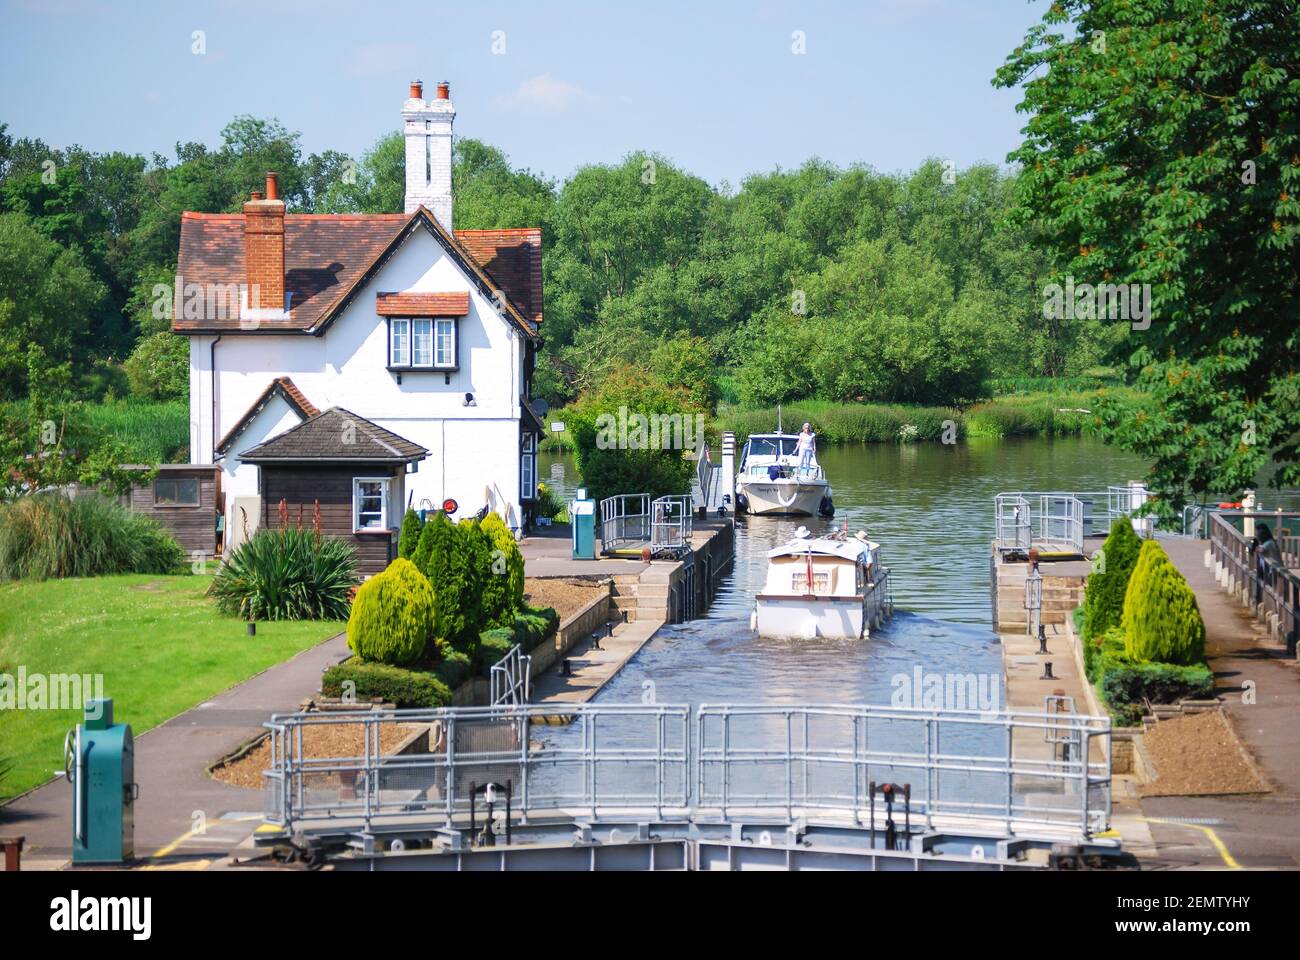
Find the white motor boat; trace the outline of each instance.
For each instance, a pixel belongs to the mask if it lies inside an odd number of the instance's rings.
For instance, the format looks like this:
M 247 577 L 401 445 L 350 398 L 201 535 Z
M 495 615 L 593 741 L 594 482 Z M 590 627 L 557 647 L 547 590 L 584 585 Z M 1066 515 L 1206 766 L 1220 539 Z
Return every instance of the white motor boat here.
M 793 540 L 768 552 L 767 581 L 756 599 L 754 625 L 761 636 L 806 638 L 826 637 L 862 639 L 892 614 L 893 608 L 888 569 L 880 562 L 879 545 L 869 540 L 864 531 L 850 537 L 845 530 L 816 538 L 802 526 Z
M 738 511 L 758 515 L 811 515 L 834 516 L 832 490 L 822 468 L 815 457 L 803 464 L 796 453 L 798 436 L 779 432 L 771 434 L 755 434 L 750 436 L 742 449 L 736 484 L 736 505 Z

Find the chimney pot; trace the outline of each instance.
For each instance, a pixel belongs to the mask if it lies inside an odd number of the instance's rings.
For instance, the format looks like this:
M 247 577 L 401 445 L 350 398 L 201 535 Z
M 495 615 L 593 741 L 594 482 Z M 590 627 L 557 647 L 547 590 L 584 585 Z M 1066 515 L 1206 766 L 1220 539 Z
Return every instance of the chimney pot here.
M 267 172 L 266 177 L 266 198 L 269 200 L 279 200 L 278 185 L 278 175 L 274 172 Z
M 423 85 L 421 80 L 413 80 L 410 84 L 409 95 L 411 99 L 423 99 Z
M 444 100 L 449 100 L 449 81 L 442 81 L 437 84 L 437 99 Z
M 250 194 L 250 199 L 253 201 L 259 201 L 263 199 L 263 194 L 261 191 L 253 190 Z

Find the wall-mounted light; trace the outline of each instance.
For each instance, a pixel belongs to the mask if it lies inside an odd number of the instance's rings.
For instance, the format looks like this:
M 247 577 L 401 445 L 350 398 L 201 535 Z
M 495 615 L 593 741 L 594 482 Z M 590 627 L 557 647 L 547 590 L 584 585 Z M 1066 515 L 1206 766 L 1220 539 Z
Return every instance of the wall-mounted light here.
M 463 405 L 467 407 L 472 407 L 476 406 L 476 401 L 472 392 L 466 392 Z

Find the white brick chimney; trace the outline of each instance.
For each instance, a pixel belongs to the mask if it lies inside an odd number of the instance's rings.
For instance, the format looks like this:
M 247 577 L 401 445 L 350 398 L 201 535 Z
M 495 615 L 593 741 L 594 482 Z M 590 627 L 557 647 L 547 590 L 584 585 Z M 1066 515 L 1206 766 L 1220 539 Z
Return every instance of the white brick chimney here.
M 410 86 L 410 97 L 405 102 L 402 111 L 405 141 L 405 212 L 412 213 L 422 205 L 428 208 L 449 233 L 453 231 L 452 166 L 453 126 L 455 111 L 449 96 L 449 84 L 444 81 L 437 85 L 435 99 L 423 100 L 423 85 L 421 81 L 413 81 Z

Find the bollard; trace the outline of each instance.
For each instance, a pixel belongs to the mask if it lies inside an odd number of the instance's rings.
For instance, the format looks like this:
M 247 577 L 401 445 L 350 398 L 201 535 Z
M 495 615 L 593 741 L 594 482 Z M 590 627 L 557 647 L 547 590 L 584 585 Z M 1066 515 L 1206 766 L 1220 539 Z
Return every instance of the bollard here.
M 571 676 L 571 662 L 569 658 L 566 657 L 561 660 L 561 672 L 563 676 Z
M 1044 674 L 1038 679 L 1043 680 L 1053 680 L 1058 679 L 1053 676 L 1052 669 L 1052 661 L 1044 661 Z
M 256 635 L 256 622 L 251 621 L 247 623 L 246 630 L 247 636 L 251 637 Z
M 593 649 L 597 650 L 601 650 L 600 642 L 600 636 L 599 632 L 591 634 L 591 644 Z
M 21 870 L 21 854 L 25 839 L 22 835 L 15 837 L 0 837 L 0 844 L 4 851 L 4 872 L 17 872 Z
M 1038 628 L 1039 649 L 1037 654 L 1042 655 L 1048 654 L 1047 643 L 1045 635 L 1045 629 L 1041 621 Z

